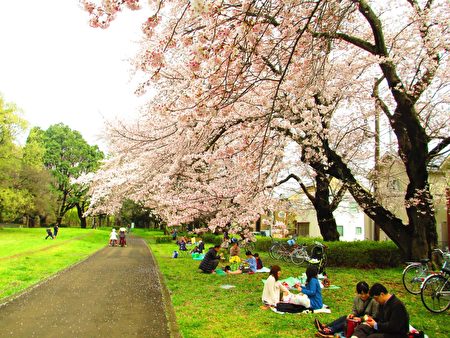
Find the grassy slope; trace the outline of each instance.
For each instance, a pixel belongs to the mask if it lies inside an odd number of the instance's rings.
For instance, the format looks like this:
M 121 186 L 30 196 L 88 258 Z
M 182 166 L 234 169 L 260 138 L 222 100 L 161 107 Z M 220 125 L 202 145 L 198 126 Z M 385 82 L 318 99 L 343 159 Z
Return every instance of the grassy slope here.
M 108 238 L 108 234 L 103 231 L 82 229 L 64 228 L 60 229 L 57 240 L 44 240 L 45 236 L 45 229 L 40 228 L 34 229 L 18 228 L 14 229 L 4 228 L 0 233 L 0 299 L 13 295 L 71 265 L 84 259 L 91 254 L 107 244 Z

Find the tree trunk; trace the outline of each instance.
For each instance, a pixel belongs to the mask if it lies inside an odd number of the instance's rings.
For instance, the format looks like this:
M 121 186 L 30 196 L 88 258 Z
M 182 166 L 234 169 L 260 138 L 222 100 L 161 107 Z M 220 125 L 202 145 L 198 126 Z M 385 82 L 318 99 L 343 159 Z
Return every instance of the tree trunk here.
M 315 178 L 316 182 L 316 187 L 315 198 L 313 203 L 316 211 L 316 215 L 321 234 L 325 241 L 339 241 L 339 234 L 337 230 L 337 227 L 332 208 L 330 201 L 330 182 L 326 175 L 322 173 L 317 173 Z
M 40 225 L 42 226 L 46 226 L 47 224 L 47 215 L 39 215 L 40 221 Z
M 76 205 L 77 210 L 77 214 L 79 218 L 80 222 L 80 227 L 82 228 L 86 228 L 87 226 L 86 217 L 84 217 L 84 211 L 78 202 Z
M 413 234 L 410 226 L 403 224 L 402 220 L 398 218 L 388 210 L 383 207 L 370 192 L 363 188 L 356 180 L 350 170 L 342 160 L 342 158 L 331 149 L 328 144 L 324 144 L 324 149 L 329 162 L 332 163 L 326 171 L 334 177 L 339 179 L 347 185 L 349 191 L 362 209 L 372 220 L 380 225 L 382 229 L 395 244 L 399 247 L 406 259 L 419 259 L 427 256 L 427 252 L 412 250 L 413 240 Z
M 427 164 L 428 162 L 428 138 L 424 130 L 417 119 L 411 117 L 416 115 L 414 107 L 407 101 L 401 101 L 402 105 L 399 105 L 394 116 L 391 120 L 391 124 L 398 140 L 399 150 L 399 155 L 404 164 L 409 180 L 405 197 L 406 208 L 411 236 L 411 245 L 408 249 L 407 253 L 408 257 L 417 258 L 430 257 L 432 250 L 437 244 L 437 235 L 432 196 L 429 189 Z

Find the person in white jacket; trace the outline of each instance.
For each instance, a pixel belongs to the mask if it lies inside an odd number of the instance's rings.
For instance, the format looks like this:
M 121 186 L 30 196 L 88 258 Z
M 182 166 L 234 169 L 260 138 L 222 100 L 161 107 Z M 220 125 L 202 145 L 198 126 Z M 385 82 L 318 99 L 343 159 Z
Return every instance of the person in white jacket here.
M 110 234 L 110 238 L 109 245 L 111 246 L 115 246 L 117 243 L 117 234 L 115 229 L 113 228 L 111 233 Z
M 263 304 L 262 308 L 268 309 L 270 307 L 276 307 L 276 305 L 280 300 L 280 296 L 281 292 L 288 292 L 288 289 L 278 281 L 281 274 L 281 268 L 277 265 L 273 265 L 270 270 L 269 275 L 264 285 L 262 296 L 262 300 Z

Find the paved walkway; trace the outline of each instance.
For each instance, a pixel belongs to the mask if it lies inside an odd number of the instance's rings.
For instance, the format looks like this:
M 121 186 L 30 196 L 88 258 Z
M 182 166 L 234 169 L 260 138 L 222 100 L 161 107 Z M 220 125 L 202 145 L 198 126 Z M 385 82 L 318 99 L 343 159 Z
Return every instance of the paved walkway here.
M 136 238 L 128 238 L 128 247 L 106 247 L 79 264 L 46 281 L 23 295 L 0 307 L 0 337 L 118 337 L 178 337 L 170 300 L 165 294 L 165 289 L 160 283 L 159 273 L 152 256 L 144 241 Z

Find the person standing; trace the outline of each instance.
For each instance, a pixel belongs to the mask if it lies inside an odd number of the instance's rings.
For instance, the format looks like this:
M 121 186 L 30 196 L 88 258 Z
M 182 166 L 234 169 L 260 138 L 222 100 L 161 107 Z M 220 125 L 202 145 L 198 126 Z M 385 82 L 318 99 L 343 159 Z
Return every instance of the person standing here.
M 57 224 L 55 224 L 53 228 L 54 232 L 53 233 L 54 238 L 56 239 L 56 238 L 58 234 L 59 228 Z
M 352 338 L 407 338 L 409 330 L 409 315 L 404 304 L 393 294 L 389 293 L 385 286 L 379 283 L 376 283 L 370 288 L 369 292 L 370 296 L 379 304 L 378 314 L 374 318 L 369 316 L 366 321 L 355 328 Z

